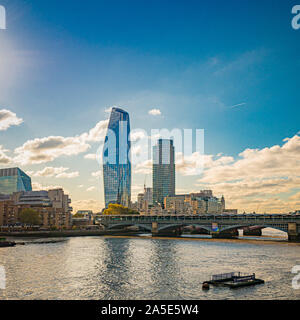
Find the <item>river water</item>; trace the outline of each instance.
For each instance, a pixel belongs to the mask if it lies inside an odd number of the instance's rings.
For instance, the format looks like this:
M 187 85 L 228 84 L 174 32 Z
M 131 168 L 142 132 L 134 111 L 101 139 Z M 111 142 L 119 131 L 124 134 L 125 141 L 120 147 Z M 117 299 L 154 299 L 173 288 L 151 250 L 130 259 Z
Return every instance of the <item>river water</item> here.
M 0 266 L 4 266 L 6 274 L 6 289 L 0 289 L 0 299 L 144 299 L 300 299 L 300 290 L 292 289 L 292 280 L 295 275 L 291 273 L 292 266 L 300 265 L 300 244 L 292 244 L 275 241 L 214 241 L 207 239 L 157 239 L 133 237 L 78 237 L 65 239 L 52 243 L 38 243 L 46 239 L 31 240 L 24 246 L 19 246 L 11 248 L 0 248 Z M 233 271 L 255 272 L 257 277 L 265 280 L 265 284 L 233 290 L 228 288 L 212 288 L 208 291 L 202 291 L 202 282 L 209 279 L 211 274 L 227 272 Z

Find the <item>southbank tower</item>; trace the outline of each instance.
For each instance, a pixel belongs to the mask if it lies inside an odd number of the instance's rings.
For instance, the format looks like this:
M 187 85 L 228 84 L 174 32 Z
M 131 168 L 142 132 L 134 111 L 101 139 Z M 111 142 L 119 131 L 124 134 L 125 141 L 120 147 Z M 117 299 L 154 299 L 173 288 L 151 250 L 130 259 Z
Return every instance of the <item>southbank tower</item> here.
M 156 146 L 153 147 L 153 203 L 159 203 L 163 206 L 164 202 L 164 198 L 168 196 L 175 196 L 175 168 L 174 149 L 173 140 L 165 139 L 159 139 Z
M 130 150 L 131 147 L 129 138 L 130 130 L 130 125 L 129 114 L 125 111 L 119 108 L 112 108 L 103 150 L 103 168 L 104 188 L 105 204 L 106 209 L 110 203 L 120 204 L 127 207 L 130 205 L 131 197 L 131 175 Z

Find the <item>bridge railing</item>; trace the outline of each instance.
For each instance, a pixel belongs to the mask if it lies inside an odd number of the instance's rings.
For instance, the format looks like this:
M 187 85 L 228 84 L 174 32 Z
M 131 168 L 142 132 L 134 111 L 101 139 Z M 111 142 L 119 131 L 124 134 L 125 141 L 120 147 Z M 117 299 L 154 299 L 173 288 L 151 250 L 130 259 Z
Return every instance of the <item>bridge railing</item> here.
M 224 222 L 229 221 L 251 222 L 252 224 L 254 221 L 265 222 L 281 222 L 285 223 L 292 222 L 300 222 L 300 215 L 279 215 L 273 214 L 275 215 L 164 215 L 160 216 L 142 215 L 118 216 L 104 216 L 100 218 L 102 221 L 106 221 L 111 223 L 115 222 L 126 221 L 139 221 L 143 222 L 172 221 L 224 221 Z

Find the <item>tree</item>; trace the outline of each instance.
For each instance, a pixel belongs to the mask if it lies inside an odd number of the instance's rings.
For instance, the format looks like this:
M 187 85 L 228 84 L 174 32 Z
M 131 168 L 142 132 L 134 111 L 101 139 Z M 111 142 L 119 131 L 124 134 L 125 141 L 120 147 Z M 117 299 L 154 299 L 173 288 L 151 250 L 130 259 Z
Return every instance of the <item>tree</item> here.
M 128 215 L 132 214 L 139 215 L 139 212 L 136 211 L 123 206 L 119 204 L 109 204 L 107 209 L 104 210 L 103 214 L 106 215 Z
M 19 221 L 24 224 L 31 225 L 40 225 L 41 223 L 41 221 L 39 213 L 33 209 L 27 208 L 28 209 L 23 209 L 20 213 L 19 217 Z
M 75 218 L 83 218 L 84 216 L 84 214 L 80 213 L 76 213 L 76 214 L 72 216 Z

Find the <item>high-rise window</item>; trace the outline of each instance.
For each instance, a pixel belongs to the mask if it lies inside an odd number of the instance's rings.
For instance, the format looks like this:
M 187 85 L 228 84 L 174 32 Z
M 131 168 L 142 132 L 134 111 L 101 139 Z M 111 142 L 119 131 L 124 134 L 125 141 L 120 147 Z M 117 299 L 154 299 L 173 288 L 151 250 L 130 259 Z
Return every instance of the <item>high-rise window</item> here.
M 103 168 L 104 186 L 105 204 L 106 208 L 110 203 L 117 203 L 128 207 L 131 199 L 131 167 L 129 151 L 130 153 L 130 142 L 129 138 L 130 128 L 129 114 L 120 108 L 113 108 L 111 112 L 110 118 L 103 151 Z

